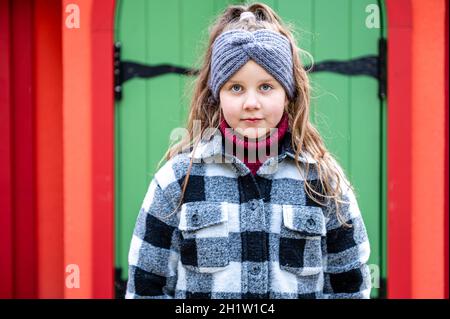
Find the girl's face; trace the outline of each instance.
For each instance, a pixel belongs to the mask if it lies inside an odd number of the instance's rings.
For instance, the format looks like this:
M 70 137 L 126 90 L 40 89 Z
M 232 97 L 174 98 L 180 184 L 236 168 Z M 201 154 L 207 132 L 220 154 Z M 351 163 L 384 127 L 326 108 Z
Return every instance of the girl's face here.
M 245 65 L 238 70 L 222 87 L 220 91 L 220 105 L 225 119 L 229 126 L 235 130 L 240 134 L 252 138 L 256 138 L 264 136 L 270 132 L 270 128 L 275 128 L 281 119 L 285 108 L 289 102 L 284 89 L 279 82 L 254 61 L 250 59 Z

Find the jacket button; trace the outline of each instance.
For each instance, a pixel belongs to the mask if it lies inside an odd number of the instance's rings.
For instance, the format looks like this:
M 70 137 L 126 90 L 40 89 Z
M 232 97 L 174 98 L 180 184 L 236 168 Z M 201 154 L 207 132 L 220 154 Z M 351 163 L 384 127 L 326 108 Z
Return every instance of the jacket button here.
M 307 221 L 307 228 L 309 229 L 313 229 L 316 224 L 315 220 L 313 218 L 309 218 Z
M 257 200 L 253 200 L 250 204 L 250 208 L 253 210 L 256 210 L 258 207 L 258 202 Z
M 259 265 L 253 265 L 250 270 L 251 274 L 256 275 L 258 275 L 260 273 L 261 269 Z
M 191 220 L 196 226 L 199 222 L 199 217 L 197 211 L 196 211 L 192 214 L 191 219 Z

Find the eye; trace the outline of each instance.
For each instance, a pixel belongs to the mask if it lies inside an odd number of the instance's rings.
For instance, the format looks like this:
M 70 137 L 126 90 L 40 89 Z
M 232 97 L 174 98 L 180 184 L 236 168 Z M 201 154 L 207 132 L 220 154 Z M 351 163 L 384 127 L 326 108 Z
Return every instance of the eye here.
M 272 90 L 272 86 L 268 84 L 264 84 L 262 85 L 261 86 L 262 90 L 265 91 L 269 91 L 271 88 Z
M 235 92 L 239 92 L 241 91 L 235 90 L 232 88 L 237 88 L 235 87 L 240 88 L 242 87 L 238 84 L 234 84 L 230 87 L 231 91 Z

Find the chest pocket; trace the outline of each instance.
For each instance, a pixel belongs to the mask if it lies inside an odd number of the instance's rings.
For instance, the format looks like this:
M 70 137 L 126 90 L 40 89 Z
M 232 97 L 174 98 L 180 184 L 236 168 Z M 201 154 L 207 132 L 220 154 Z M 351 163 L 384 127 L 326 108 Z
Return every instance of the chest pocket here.
M 325 219 L 321 207 L 311 206 L 289 205 L 283 205 L 282 216 L 282 225 L 280 230 L 279 257 L 280 268 L 293 273 L 299 276 L 305 276 L 317 274 L 323 269 L 322 260 L 321 237 L 326 235 Z
M 228 219 L 228 211 L 225 205 L 217 202 L 190 202 L 183 204 L 180 214 L 179 228 L 182 233 L 182 240 L 180 246 L 180 258 L 182 263 L 186 268 L 197 272 L 206 273 L 216 272 L 222 270 L 229 265 L 229 257 L 228 246 L 229 242 Z

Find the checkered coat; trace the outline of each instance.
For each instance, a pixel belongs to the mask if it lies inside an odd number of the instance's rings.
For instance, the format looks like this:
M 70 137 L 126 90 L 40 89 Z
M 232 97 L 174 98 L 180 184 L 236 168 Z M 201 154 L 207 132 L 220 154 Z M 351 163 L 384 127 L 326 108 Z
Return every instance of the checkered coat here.
M 274 156 L 265 161 L 254 177 L 243 162 L 226 152 L 220 135 L 201 142 L 196 150 L 176 155 L 158 170 L 150 184 L 136 221 L 129 254 L 129 276 L 125 298 L 251 298 L 369 298 L 371 286 L 370 273 L 367 263 L 370 252 L 368 237 L 355 196 L 350 188 L 343 187 L 343 199 L 349 202 L 343 206 L 342 214 L 352 227 L 345 228 L 339 224 L 332 206 L 321 206 L 309 198 L 303 188 L 304 179 L 294 163 L 294 153 L 290 144 L 291 134 L 289 130 L 280 146 L 278 157 Z M 300 164 L 311 163 L 308 178 L 313 185 L 317 185 L 316 161 L 309 156 L 303 155 L 299 157 Z M 181 196 L 181 184 L 187 171 L 192 156 L 194 161 L 182 205 L 172 214 Z

